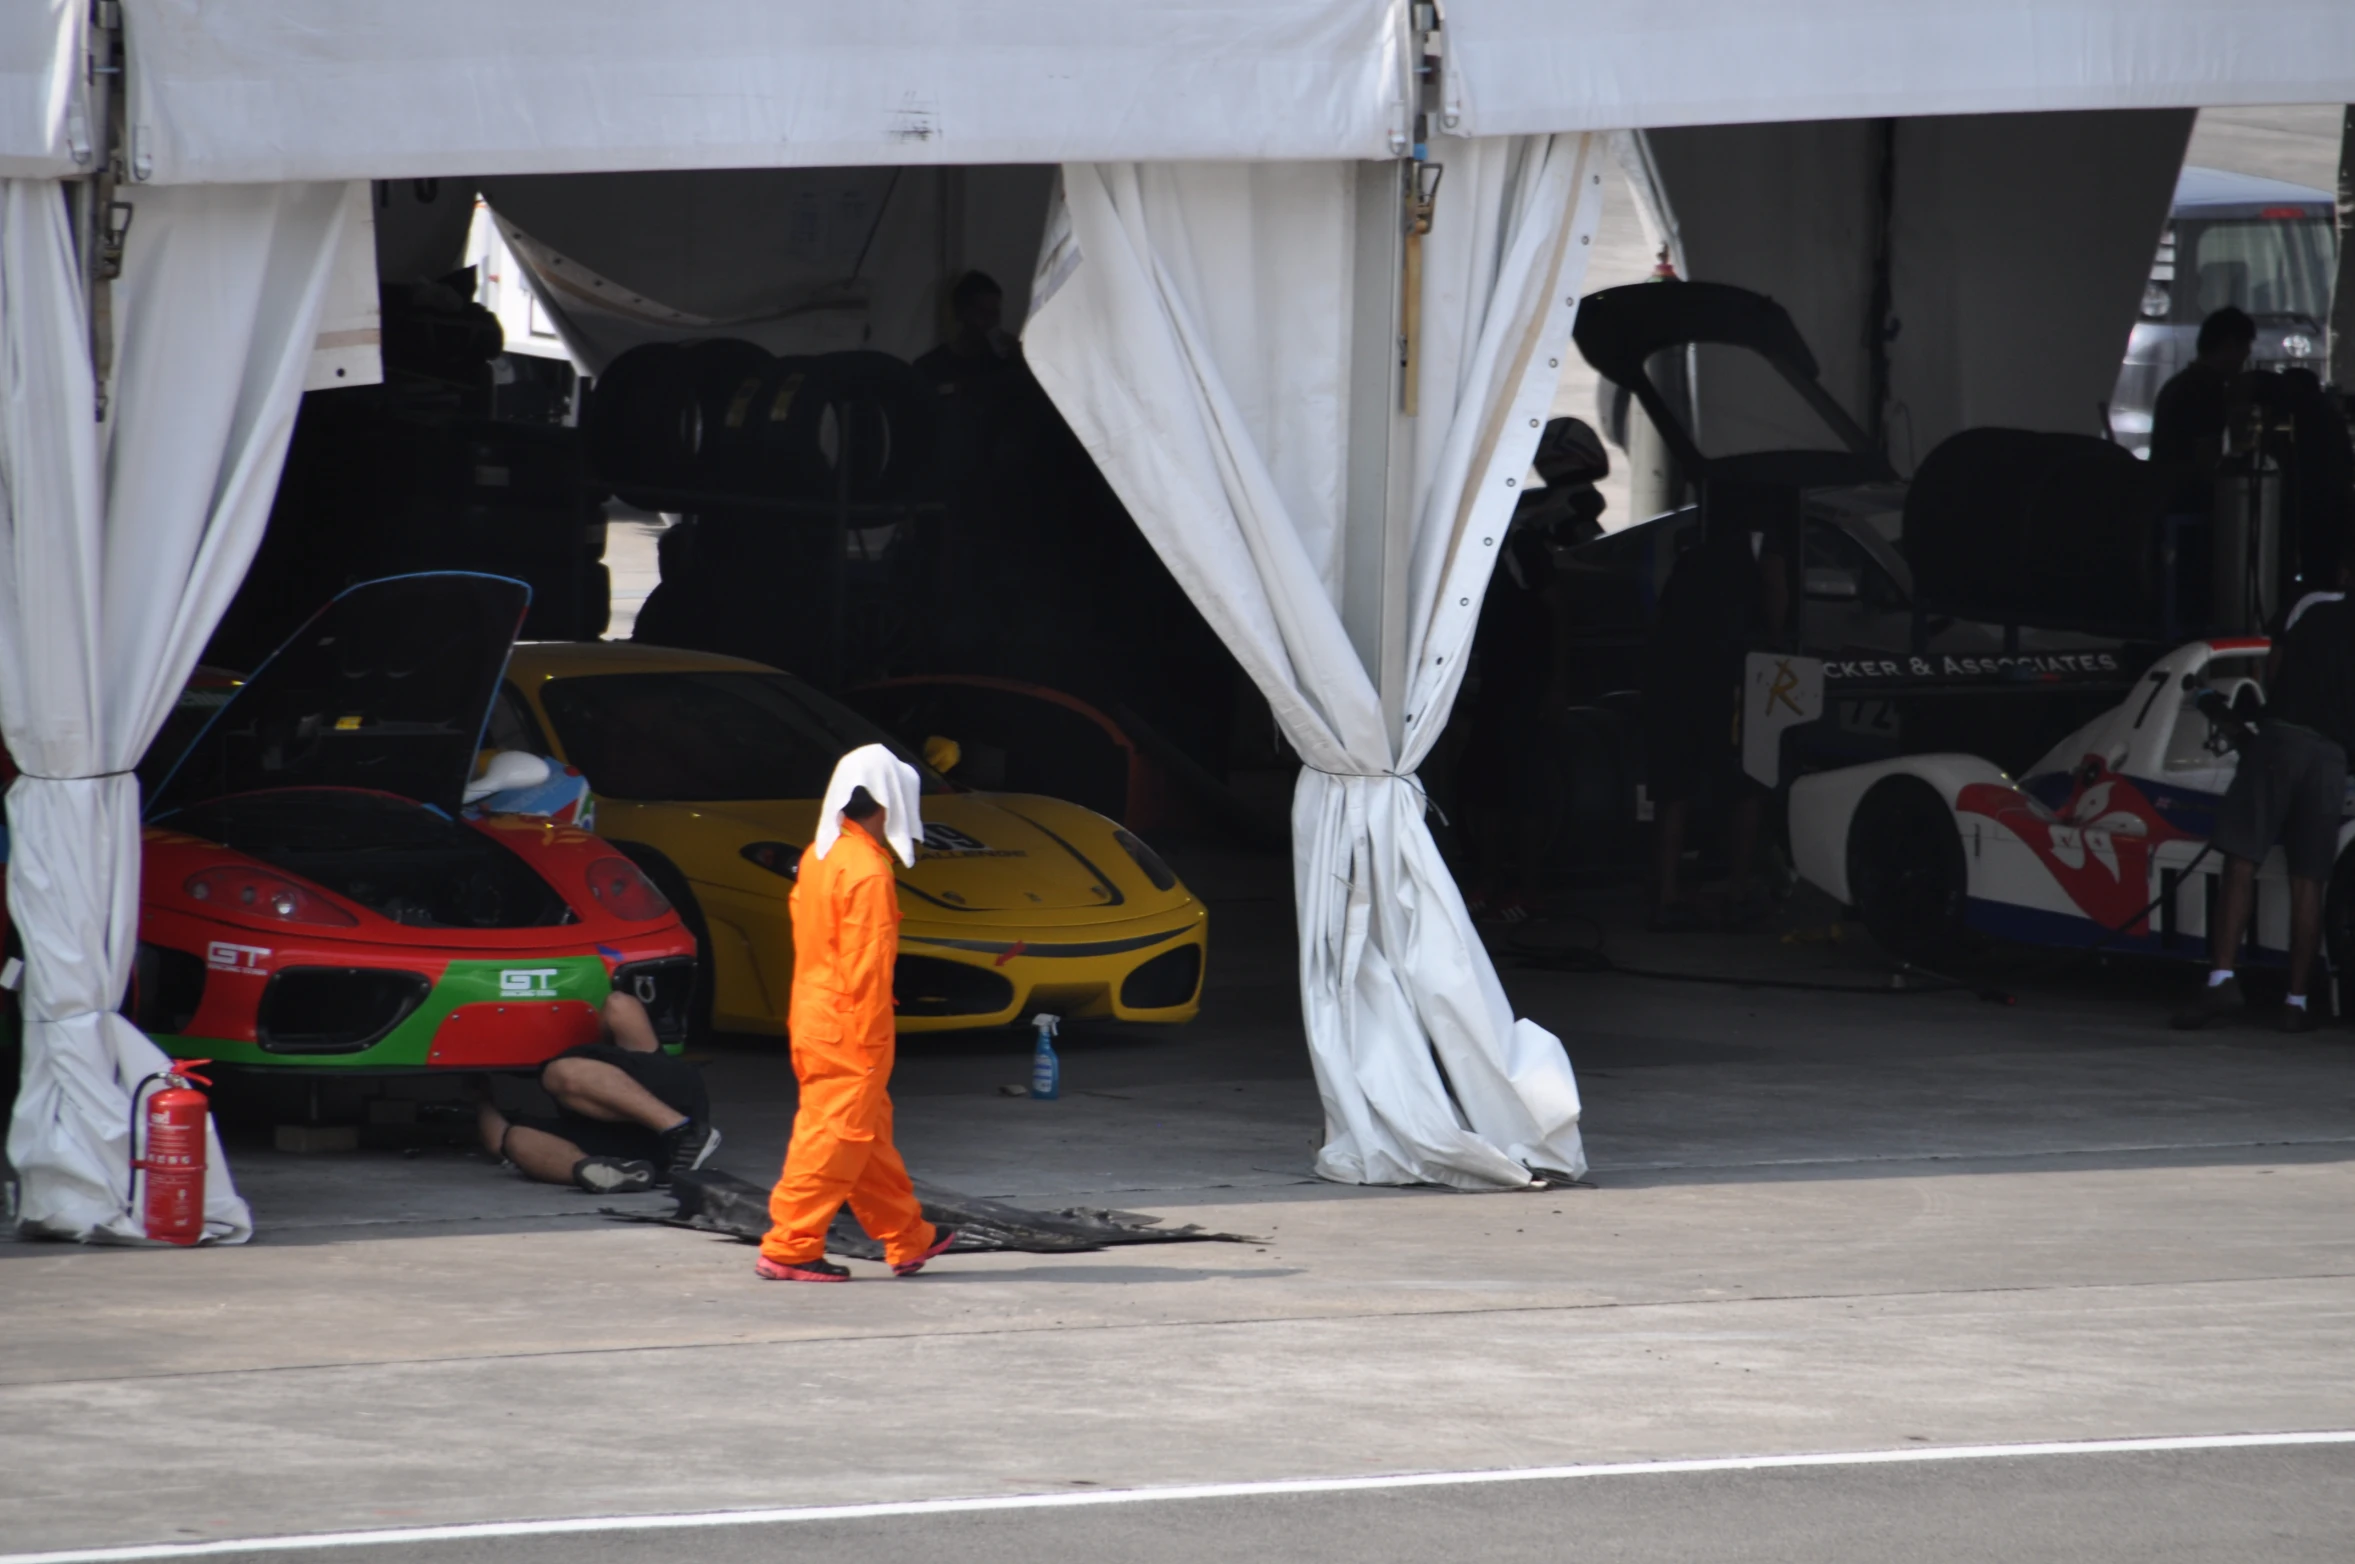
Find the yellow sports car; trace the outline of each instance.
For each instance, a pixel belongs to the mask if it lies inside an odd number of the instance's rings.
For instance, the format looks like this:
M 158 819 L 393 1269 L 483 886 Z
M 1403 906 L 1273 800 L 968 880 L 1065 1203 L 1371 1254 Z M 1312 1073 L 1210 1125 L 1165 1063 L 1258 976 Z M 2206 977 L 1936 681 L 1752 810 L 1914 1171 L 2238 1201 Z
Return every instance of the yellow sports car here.
M 524 750 L 578 768 L 595 796 L 595 829 L 636 862 L 680 910 L 703 947 L 693 1019 L 724 1031 L 783 1033 L 793 961 L 787 897 L 831 770 L 842 752 L 869 741 L 901 746 L 864 719 L 790 675 L 734 657 L 624 643 L 527 643 L 516 645 L 484 743 L 493 750 Z M 1206 953 L 1207 911 L 1152 849 L 1113 821 L 1056 798 L 966 791 L 922 765 L 924 833 L 915 867 L 898 872 L 903 921 L 896 987 L 902 1032 L 988 1027 L 1024 1020 L 1033 1013 L 1177 1023 L 1197 1014 Z M 926 745 L 953 768 L 953 743 Z

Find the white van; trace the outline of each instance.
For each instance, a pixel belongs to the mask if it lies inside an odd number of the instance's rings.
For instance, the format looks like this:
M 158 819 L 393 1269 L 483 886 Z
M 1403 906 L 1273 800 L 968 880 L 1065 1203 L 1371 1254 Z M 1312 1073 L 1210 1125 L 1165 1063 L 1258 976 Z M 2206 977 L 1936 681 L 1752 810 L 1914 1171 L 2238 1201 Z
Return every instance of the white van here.
M 2326 334 L 2336 256 L 2333 195 L 2313 187 L 2188 165 L 2181 172 L 2168 227 L 2163 234 L 2109 409 L 2115 439 L 2143 457 L 2148 454 L 2153 408 L 2161 386 L 2194 358 L 2199 324 L 2211 312 L 2231 304 L 2250 314 L 2258 325 L 2252 368 L 2325 370 Z

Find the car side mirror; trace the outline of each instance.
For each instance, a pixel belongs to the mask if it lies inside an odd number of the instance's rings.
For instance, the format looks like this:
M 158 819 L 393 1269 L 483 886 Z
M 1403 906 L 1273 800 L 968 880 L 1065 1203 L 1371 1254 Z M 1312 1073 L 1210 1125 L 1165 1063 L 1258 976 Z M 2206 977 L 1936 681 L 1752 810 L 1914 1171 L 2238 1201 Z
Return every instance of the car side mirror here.
M 508 750 L 494 753 L 479 777 L 467 785 L 463 793 L 463 801 L 470 804 L 497 793 L 537 787 L 545 784 L 554 773 L 545 758 L 525 752 Z
M 922 757 L 926 765 L 936 772 L 945 775 L 953 771 L 962 759 L 962 750 L 957 741 L 943 736 L 935 735 L 927 738 L 922 747 Z

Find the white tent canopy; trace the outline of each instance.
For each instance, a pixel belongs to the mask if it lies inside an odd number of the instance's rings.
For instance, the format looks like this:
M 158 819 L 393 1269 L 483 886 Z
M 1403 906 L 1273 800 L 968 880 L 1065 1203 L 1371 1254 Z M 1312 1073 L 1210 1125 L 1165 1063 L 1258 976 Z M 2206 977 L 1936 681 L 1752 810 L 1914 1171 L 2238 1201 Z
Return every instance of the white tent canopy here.
M 1150 5 L 1081 0 L 669 0 L 664 5 L 568 0 L 403 0 L 130 0 L 132 142 L 149 142 L 148 179 L 191 182 L 748 167 L 1059 162 L 1075 157 L 1165 160 L 1388 157 L 1392 132 L 1405 129 L 1403 43 L 1388 6 L 1363 0 L 1176 0 Z
M 0 488 L 11 602 L 73 605 L 89 656 L 3 687 L 8 741 L 45 761 L 11 796 L 19 865 L 106 868 L 35 884 L 23 907 L 38 993 L 12 1147 L 27 1175 L 26 1205 L 62 1232 L 118 1231 L 119 1130 L 140 1052 L 107 1015 L 137 899 L 126 851 L 134 802 L 119 776 L 248 558 L 339 253 L 351 181 L 446 178 L 493 189 L 547 249 L 634 267 L 631 244 L 572 225 L 600 203 L 531 176 L 1060 165 L 1066 194 L 1036 317 L 1041 374 L 1162 553 L 1278 707 L 1310 764 L 1295 807 L 1305 1006 L 1329 1120 L 1323 1167 L 1333 1176 L 1490 1186 L 1580 1164 L 1576 1083 L 1551 1037 L 1512 1016 L 1424 828 L 1412 773 L 1445 718 L 1505 510 L 1534 443 L 1592 233 L 1596 130 L 2330 101 L 2355 98 L 2355 7 L 2342 0 L 1794 0 L 1765 10 L 1724 0 L 1448 0 L 1442 12 L 1432 153 L 1451 162 L 1422 284 L 1421 419 L 1403 414 L 1397 365 L 1402 160 L 1415 149 L 1414 8 L 1404 0 L 590 0 L 123 0 L 125 73 L 88 76 L 85 0 L 18 0 L 0 9 L 0 179 L 13 180 L 0 323 L 15 373 Z M 92 314 L 61 249 L 58 182 L 95 167 L 91 79 L 125 92 L 122 199 L 140 207 L 115 305 L 117 412 L 98 430 L 67 369 Z M 1902 206 L 1915 170 L 1927 201 L 2004 195 L 1956 171 L 2008 137 L 1962 123 L 1907 139 L 1892 231 L 1898 256 L 1939 254 L 1955 237 Z M 1976 417 L 2011 395 L 2000 341 L 1951 338 L 1899 373 L 1927 421 Z M 794 305 L 762 277 L 697 275 L 679 284 L 708 319 L 759 318 Z M 1662 157 L 1696 260 L 1710 252 L 1707 153 Z M 2167 126 L 2122 133 L 2138 173 L 2105 208 L 2127 227 L 2155 200 Z M 1814 208 L 1768 199 L 1751 224 L 1770 235 L 1848 223 L 1858 192 L 1830 188 Z M 2078 293 L 2100 317 L 2140 265 L 2129 233 Z M 252 352 L 190 326 L 195 299 L 240 299 Z M 1900 292 L 1925 316 L 1960 308 L 1945 271 L 1899 269 Z M 237 418 L 158 390 L 195 382 L 235 384 Z M 1803 173 L 1758 146 L 1767 192 Z M 168 644 L 130 656 L 144 622 L 169 625 Z M 1272 364 L 1279 337 L 1331 361 Z M 181 503 L 142 502 L 167 477 Z M 1822 305 L 1836 329 L 1853 289 Z
M 132 170 L 143 182 L 237 182 L 695 168 L 1145 160 L 1383 158 L 1402 151 L 1408 124 L 1405 0 L 818 0 L 507 0 L 490 7 L 463 0 L 125 0 Z M 1636 7 L 1538 0 L 1448 0 L 1444 12 L 1443 127 L 1466 136 L 1879 116 L 2344 101 L 2355 78 L 2355 9 L 2337 0 L 1793 0 L 1766 9 L 1732 0 L 1660 0 Z M 75 46 L 85 8 L 75 0 L 17 0 L 0 14 L 0 173 L 71 174 Z
M 1880 117 L 2344 101 L 2355 76 L 2355 7 L 2338 0 L 1783 0 L 1651 0 L 1635 5 L 1566 0 L 1454 0 L 1448 6 L 1443 119 L 1453 132 L 1467 136 Z
M 87 6 L 80 0 L 15 0 L 0 9 L 0 177 L 56 178 L 81 172 L 91 155 L 82 88 L 81 27 Z

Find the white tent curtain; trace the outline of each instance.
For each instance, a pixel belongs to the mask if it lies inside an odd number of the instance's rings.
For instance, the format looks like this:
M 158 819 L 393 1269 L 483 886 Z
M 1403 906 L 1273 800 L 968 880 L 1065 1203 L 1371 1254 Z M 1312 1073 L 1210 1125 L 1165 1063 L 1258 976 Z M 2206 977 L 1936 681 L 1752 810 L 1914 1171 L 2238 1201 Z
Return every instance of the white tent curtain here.
M 128 1213 L 128 1094 L 166 1058 L 118 1013 L 135 948 L 139 885 L 139 788 L 130 771 L 161 724 L 247 567 L 267 519 L 347 206 L 344 185 L 223 186 L 138 192 L 124 272 L 113 297 L 119 348 L 109 420 L 96 422 L 82 288 L 61 186 L 45 180 L 0 182 L 0 726 L 22 774 L 9 790 L 9 911 L 25 945 L 25 1065 L 7 1148 L 22 1181 L 20 1219 L 28 1230 L 58 1237 L 136 1239 L 140 1227 Z M 214 1142 L 205 1211 L 209 1238 L 242 1241 L 252 1225 Z
M 1340 619 L 1353 170 L 1349 165 L 1069 165 L 1025 340 L 1032 365 L 1148 537 L 1259 686 L 1304 762 L 1293 815 L 1304 1017 L 1328 1125 L 1317 1171 L 1338 1181 L 1512 1188 L 1538 1171 L 1583 1172 L 1577 1083 L 1560 1041 L 1528 1020 L 1516 1020 L 1427 827 L 1415 770 L 1439 736 L 1462 675 L 1485 585 L 1558 380 L 1600 200 L 1604 138 L 1573 135 L 1436 144 L 1449 170 L 1425 254 L 1420 414 L 1413 437 L 1414 530 L 1407 606 L 1413 628 L 1404 743 L 1392 748 L 1375 688 Z

